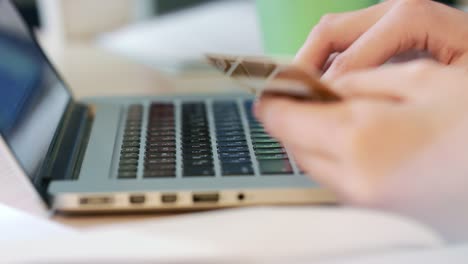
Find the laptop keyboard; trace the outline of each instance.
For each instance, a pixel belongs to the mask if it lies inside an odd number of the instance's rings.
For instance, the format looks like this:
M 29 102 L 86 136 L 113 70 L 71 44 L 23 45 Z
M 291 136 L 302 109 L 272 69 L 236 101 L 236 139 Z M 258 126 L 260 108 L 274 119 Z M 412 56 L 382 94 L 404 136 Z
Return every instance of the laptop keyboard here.
M 176 136 L 174 110 L 174 105 L 172 104 L 155 103 L 155 104 L 150 105 L 146 139 L 146 146 L 144 160 L 144 172 L 143 176 L 147 178 L 158 177 L 175 177 L 176 173 Z
M 137 174 L 139 160 L 140 146 L 141 131 L 142 119 L 143 107 L 140 105 L 133 105 L 128 108 L 127 114 L 127 118 L 124 130 L 123 140 L 121 148 L 120 163 L 119 162 L 118 177 L 121 178 L 136 178 Z
M 142 174 L 143 178 L 167 178 L 176 177 L 178 164 L 181 168 L 180 173 L 181 177 L 212 177 L 216 176 L 215 161 L 219 166 L 219 171 L 222 177 L 255 176 L 254 162 L 260 175 L 294 175 L 294 170 L 286 151 L 279 142 L 272 138 L 265 132 L 263 127 L 254 117 L 252 111 L 252 101 L 246 101 L 241 105 L 236 101 L 215 101 L 209 106 L 204 102 L 184 102 L 177 106 L 172 103 L 154 103 L 149 106 L 148 113 L 148 120 L 145 130 L 146 135 L 142 134 L 144 106 L 140 105 L 132 105 L 128 107 L 120 154 L 120 158 L 117 176 L 121 179 L 137 179 L 139 172 L 139 162 L 143 164 Z M 176 129 L 177 124 L 176 110 L 180 110 L 180 128 Z M 208 109 L 213 110 L 211 114 Z M 213 120 L 209 121 L 211 115 Z
M 182 154 L 183 176 L 187 177 L 198 176 L 215 176 L 214 167 L 211 140 L 207 115 L 206 106 L 204 103 L 186 103 L 182 105 L 182 129 L 181 134 L 182 148 L 181 146 Z
M 216 135 L 218 158 L 219 157 L 222 174 L 227 176 L 240 175 L 253 175 L 254 173 L 248 146 L 240 114 L 236 102 L 214 102 L 213 107 L 214 119 Z

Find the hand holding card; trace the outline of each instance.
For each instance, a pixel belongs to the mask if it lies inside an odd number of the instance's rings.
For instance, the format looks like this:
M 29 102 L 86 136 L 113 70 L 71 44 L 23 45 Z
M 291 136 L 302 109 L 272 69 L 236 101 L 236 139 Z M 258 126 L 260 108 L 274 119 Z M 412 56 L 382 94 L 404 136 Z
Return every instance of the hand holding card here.
M 250 92 L 258 95 L 269 94 L 292 97 L 299 99 L 304 99 L 323 102 L 332 102 L 341 100 L 341 97 L 315 77 L 307 73 L 296 66 L 278 63 L 269 58 L 259 57 L 250 57 L 209 54 L 206 56 L 210 63 L 229 77 L 239 82 L 243 88 L 245 88 Z

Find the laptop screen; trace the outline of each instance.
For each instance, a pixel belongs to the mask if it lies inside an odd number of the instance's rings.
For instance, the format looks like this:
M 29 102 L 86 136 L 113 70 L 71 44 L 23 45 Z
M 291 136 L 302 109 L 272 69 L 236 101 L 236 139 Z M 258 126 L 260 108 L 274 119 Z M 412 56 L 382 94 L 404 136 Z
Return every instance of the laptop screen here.
M 8 144 L 25 171 L 32 179 L 39 173 L 60 122 L 71 99 L 71 96 L 32 37 L 27 26 L 10 0 L 0 0 L 0 132 L 3 138 Z

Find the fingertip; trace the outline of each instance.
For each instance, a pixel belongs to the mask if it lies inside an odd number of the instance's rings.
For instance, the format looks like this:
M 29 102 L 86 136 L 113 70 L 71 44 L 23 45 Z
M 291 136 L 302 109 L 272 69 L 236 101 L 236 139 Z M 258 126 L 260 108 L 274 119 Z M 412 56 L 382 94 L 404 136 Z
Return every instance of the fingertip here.
M 319 41 L 314 37 L 309 36 L 308 40 L 305 43 L 299 50 L 296 54 L 292 62 L 296 66 L 304 70 L 309 73 L 321 73 L 324 65 L 332 51 L 328 47 L 323 40 Z
M 311 75 L 316 76 L 321 76 L 322 74 L 322 70 L 316 67 L 313 62 L 307 61 L 301 58 L 298 58 L 293 61 L 292 65 L 305 72 Z
M 258 119 L 263 125 L 266 131 L 272 135 L 276 137 L 281 137 L 282 133 L 283 135 L 287 129 L 291 124 L 292 120 L 295 120 L 294 115 L 296 107 L 297 102 L 292 99 L 276 96 L 262 96 L 256 107 L 256 114 Z

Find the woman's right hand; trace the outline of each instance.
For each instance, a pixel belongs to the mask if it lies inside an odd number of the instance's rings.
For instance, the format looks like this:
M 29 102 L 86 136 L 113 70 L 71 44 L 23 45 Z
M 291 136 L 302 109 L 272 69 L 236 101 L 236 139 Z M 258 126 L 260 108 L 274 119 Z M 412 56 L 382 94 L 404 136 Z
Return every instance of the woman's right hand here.
M 421 61 L 349 73 L 335 80 L 330 84 L 346 99 L 336 103 L 321 103 L 295 100 L 279 96 L 263 96 L 256 102 L 255 113 L 267 131 L 284 145 L 300 167 L 316 181 L 334 191 L 343 201 L 355 205 L 374 207 L 405 214 L 426 221 L 453 239 L 468 239 L 468 210 L 463 210 L 468 202 L 468 88 L 468 76 L 465 70 L 457 67 L 441 65 L 433 62 Z
M 321 70 L 324 74 L 324 79 L 332 79 L 348 71 L 373 67 L 380 65 L 396 55 L 413 50 L 426 51 L 442 64 L 457 64 L 468 65 L 468 14 L 459 10 L 428 0 L 389 0 L 366 9 L 340 14 L 330 14 L 323 17 L 318 25 L 313 29 L 304 45 L 296 57 L 296 64 L 310 72 Z

